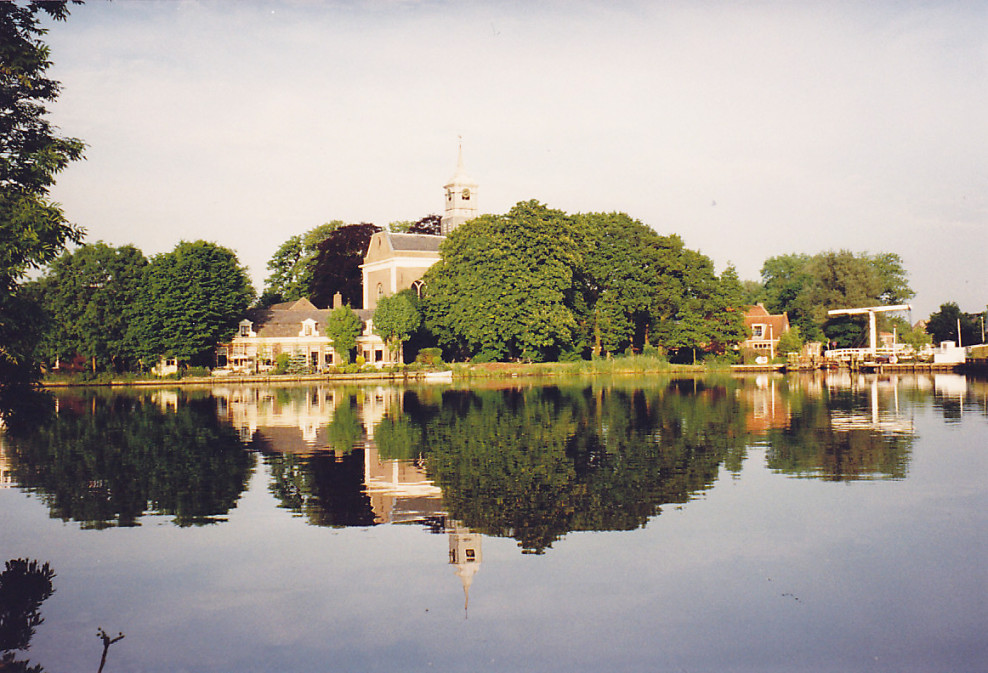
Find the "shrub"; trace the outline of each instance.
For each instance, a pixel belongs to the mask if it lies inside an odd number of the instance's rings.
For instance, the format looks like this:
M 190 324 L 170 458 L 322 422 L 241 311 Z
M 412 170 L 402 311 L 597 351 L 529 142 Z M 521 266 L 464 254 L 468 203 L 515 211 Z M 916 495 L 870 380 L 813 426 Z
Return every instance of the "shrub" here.
M 272 370 L 272 374 L 278 375 L 286 373 L 291 361 L 291 357 L 288 353 L 282 352 L 277 355 L 275 359 L 275 364 Z
M 433 347 L 431 348 L 422 348 L 419 352 L 415 362 L 422 365 L 433 366 L 442 364 L 442 352 L 440 348 Z

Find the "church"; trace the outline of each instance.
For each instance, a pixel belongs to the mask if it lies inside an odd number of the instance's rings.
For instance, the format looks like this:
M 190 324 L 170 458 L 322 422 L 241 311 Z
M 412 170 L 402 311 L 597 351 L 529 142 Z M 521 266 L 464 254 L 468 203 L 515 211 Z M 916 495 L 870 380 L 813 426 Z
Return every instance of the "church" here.
M 441 235 L 409 234 L 380 231 L 372 236 L 361 267 L 363 309 L 354 309 L 364 327 L 357 341 L 357 355 L 363 357 L 365 362 L 379 367 L 394 364 L 397 357 L 373 331 L 373 315 L 380 299 L 410 288 L 421 294 L 423 275 L 440 257 L 439 247 L 445 236 L 465 222 L 478 217 L 477 200 L 478 184 L 465 173 L 460 145 L 455 173 L 444 186 L 445 205 L 440 227 Z M 252 309 L 239 324 L 237 333 L 230 341 L 217 347 L 215 376 L 238 373 L 262 373 L 272 370 L 279 354 L 288 353 L 295 371 L 320 372 L 343 363 L 325 332 L 326 322 L 332 310 L 343 303 L 338 294 L 331 308 L 319 309 L 307 299 L 281 303 L 262 309 Z

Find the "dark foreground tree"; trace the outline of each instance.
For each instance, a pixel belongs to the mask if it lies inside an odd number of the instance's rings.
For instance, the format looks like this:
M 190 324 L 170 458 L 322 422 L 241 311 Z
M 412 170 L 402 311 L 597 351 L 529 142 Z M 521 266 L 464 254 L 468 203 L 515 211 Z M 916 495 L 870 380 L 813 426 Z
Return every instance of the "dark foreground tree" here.
M 173 357 L 190 364 L 203 365 L 210 363 L 214 346 L 231 336 L 254 296 L 253 289 L 245 269 L 241 267 L 234 252 L 210 242 L 179 242 L 174 251 L 153 257 L 145 272 L 142 290 L 131 325 L 134 331 L 130 336 L 142 356 L 145 366 L 153 366 L 160 357 Z
M 18 284 L 28 269 L 40 267 L 57 257 L 67 243 L 81 241 L 83 230 L 67 221 L 61 209 L 47 198 L 57 174 L 71 162 L 82 158 L 84 144 L 76 138 L 60 137 L 47 118 L 48 106 L 58 98 L 59 83 L 47 77 L 50 51 L 40 38 L 48 31 L 40 24 L 42 12 L 55 20 L 63 20 L 69 15 L 65 1 L 59 2 L 34 2 L 24 5 L 7 2 L 0 3 L 0 242 L 0 403 L 0 416 L 4 415 L 5 399 L 14 394 L 13 389 L 31 382 L 37 375 L 33 349 L 38 339 L 37 322 L 30 317 L 38 313 L 18 291 Z
M 360 268 L 368 248 L 371 236 L 381 229 L 375 225 L 366 223 L 341 226 L 331 232 L 318 246 L 319 251 L 314 267 L 310 299 L 317 307 L 331 306 L 334 295 L 338 292 L 342 295 L 343 302 L 355 308 L 362 308 L 362 276 Z

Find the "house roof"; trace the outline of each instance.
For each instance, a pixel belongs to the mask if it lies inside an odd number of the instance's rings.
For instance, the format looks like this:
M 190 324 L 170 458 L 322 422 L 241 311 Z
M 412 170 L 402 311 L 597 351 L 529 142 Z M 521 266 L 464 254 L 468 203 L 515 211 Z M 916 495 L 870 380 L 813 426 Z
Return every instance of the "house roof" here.
M 310 319 L 315 321 L 319 334 L 324 334 L 326 322 L 333 309 L 318 309 L 307 299 L 303 298 L 293 302 L 286 302 L 275 304 L 263 309 L 253 309 L 247 312 L 247 319 L 253 323 L 253 329 L 258 337 L 289 337 L 298 336 L 303 322 Z M 374 309 L 353 309 L 357 316 L 365 323 L 372 318 L 374 313 Z
M 773 340 L 777 340 L 783 333 L 789 330 L 789 323 L 787 314 L 784 312 L 781 314 L 771 314 L 760 304 L 752 307 L 745 313 L 744 320 L 747 327 L 757 324 L 765 325 L 769 328 L 766 334 L 761 338 L 768 338 L 769 334 Z

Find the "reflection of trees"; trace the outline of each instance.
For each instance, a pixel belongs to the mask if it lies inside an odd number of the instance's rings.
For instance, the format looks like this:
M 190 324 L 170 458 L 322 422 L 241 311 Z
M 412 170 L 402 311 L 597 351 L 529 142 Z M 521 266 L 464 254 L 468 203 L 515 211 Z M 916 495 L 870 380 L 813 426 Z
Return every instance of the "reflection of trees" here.
M 791 391 L 790 401 L 793 412 L 787 428 L 769 430 L 767 461 L 769 468 L 784 473 L 836 481 L 849 481 L 876 477 L 898 479 L 905 477 L 913 440 L 912 432 L 869 427 L 868 421 L 872 418 L 871 403 L 867 389 L 859 391 L 843 390 L 819 397 L 807 395 L 799 391 Z M 860 419 L 855 427 L 840 427 L 839 420 Z
M 526 551 L 541 552 L 569 530 L 624 530 L 644 525 L 666 503 L 680 503 L 713 483 L 723 461 L 739 462 L 745 442 L 744 419 L 734 398 L 723 388 L 675 384 L 650 390 L 548 388 L 520 391 L 448 391 L 438 409 L 405 401 L 405 417 L 421 427 L 430 474 L 442 488 L 449 515 L 473 530 L 489 534 L 515 537 Z
M 62 408 L 58 416 L 10 439 L 10 450 L 15 478 L 20 485 L 41 494 L 53 517 L 84 522 L 87 527 L 132 526 L 144 512 L 172 515 L 180 526 L 204 523 L 229 512 L 245 488 L 253 463 L 253 456 L 242 447 L 234 430 L 218 422 L 210 399 L 182 399 L 174 411 L 164 411 L 147 399 L 118 396 L 110 398 L 94 397 L 82 405 L 71 399 L 60 399 Z
M 42 673 L 42 666 L 30 666 L 28 661 L 15 659 L 14 650 L 28 650 L 36 628 L 44 622 L 39 606 L 55 592 L 52 582 L 55 574 L 46 562 L 40 566 L 36 560 L 13 559 L 6 562 L 4 571 L 0 575 L 0 670 L 21 673 Z
M 374 515 L 369 497 L 364 489 L 364 460 L 362 450 L 336 456 L 332 453 L 322 452 L 307 455 L 291 454 L 274 454 L 264 457 L 271 472 L 270 492 L 279 500 L 280 506 L 306 517 L 310 524 L 325 526 L 368 526 L 374 524 Z

